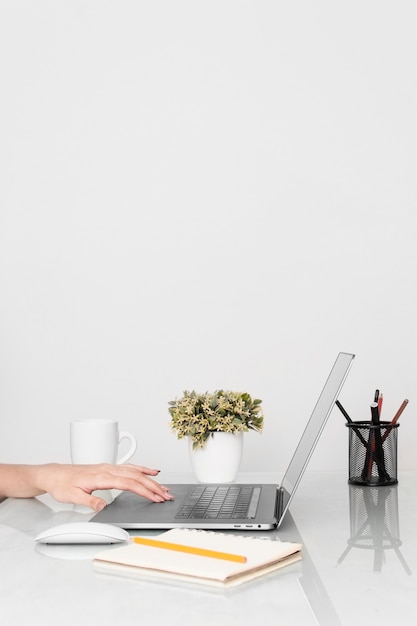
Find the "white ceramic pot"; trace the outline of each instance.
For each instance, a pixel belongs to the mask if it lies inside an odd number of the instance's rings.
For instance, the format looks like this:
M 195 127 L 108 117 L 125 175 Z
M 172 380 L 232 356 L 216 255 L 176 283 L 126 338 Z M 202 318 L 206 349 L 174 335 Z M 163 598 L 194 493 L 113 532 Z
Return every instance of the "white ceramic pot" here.
M 207 439 L 203 448 L 197 448 L 193 450 L 193 442 L 189 437 L 189 454 L 193 470 L 198 481 L 204 483 L 225 483 L 234 481 L 238 472 L 242 458 L 243 448 L 243 432 L 233 433 L 215 432 Z

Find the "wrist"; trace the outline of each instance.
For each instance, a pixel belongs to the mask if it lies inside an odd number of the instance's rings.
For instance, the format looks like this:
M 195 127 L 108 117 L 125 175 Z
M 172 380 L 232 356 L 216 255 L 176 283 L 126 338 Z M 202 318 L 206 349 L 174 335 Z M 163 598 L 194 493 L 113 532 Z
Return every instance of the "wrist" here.
M 49 490 L 49 485 L 51 474 L 54 470 L 54 463 L 44 464 L 32 466 L 31 471 L 31 484 L 33 489 L 37 491 L 36 495 L 41 495 L 47 493 Z

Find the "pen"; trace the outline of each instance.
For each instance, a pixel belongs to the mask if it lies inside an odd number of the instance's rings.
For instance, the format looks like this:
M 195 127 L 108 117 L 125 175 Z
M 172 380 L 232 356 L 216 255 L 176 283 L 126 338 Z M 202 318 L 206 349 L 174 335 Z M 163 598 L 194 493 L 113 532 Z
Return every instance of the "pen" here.
M 226 553 L 208 549 L 200 548 L 167 542 L 154 539 L 135 536 L 133 540 L 135 543 L 147 546 L 165 549 L 201 556 L 243 563 L 247 563 L 247 559 L 245 556 Z
M 372 452 L 375 452 L 375 457 L 381 462 L 378 465 L 379 476 L 388 481 L 390 478 L 385 467 L 384 452 L 382 444 L 383 442 L 381 434 L 380 423 L 378 411 L 378 403 L 374 401 L 371 405 L 371 417 L 372 423 L 376 428 L 370 432 L 370 451 L 372 457 Z M 370 470 L 368 475 L 372 474 Z M 370 464 L 371 470 L 372 468 L 372 464 Z
M 380 419 L 381 417 L 382 407 L 383 399 L 383 395 L 384 394 L 380 393 L 377 401 L 378 405 L 378 413 Z
M 344 408 L 339 401 L 340 400 L 336 400 L 336 404 L 339 409 L 344 416 L 348 423 L 352 423 L 352 420 Z
M 380 424 L 378 410 L 378 404 L 377 402 L 373 402 L 370 406 L 371 410 L 371 418 L 373 425 L 377 426 Z
M 372 472 L 373 463 L 376 459 L 376 450 L 375 435 L 373 429 L 369 428 L 368 442 L 366 445 L 367 450 L 366 452 L 365 461 L 362 473 L 362 478 L 366 480 L 371 478 Z M 376 417 L 376 424 L 378 424 L 379 419 L 375 412 L 375 407 L 378 407 L 377 402 L 371 403 L 371 421 L 374 426 Z M 378 389 L 375 393 L 375 398 L 378 398 Z M 379 466 L 378 469 L 379 472 Z
M 347 412 L 339 401 L 338 399 L 335 403 L 338 407 L 348 423 L 353 425 L 353 420 L 352 420 Z M 368 445 L 365 439 L 357 426 L 353 426 L 353 429 L 362 443 L 367 449 Z

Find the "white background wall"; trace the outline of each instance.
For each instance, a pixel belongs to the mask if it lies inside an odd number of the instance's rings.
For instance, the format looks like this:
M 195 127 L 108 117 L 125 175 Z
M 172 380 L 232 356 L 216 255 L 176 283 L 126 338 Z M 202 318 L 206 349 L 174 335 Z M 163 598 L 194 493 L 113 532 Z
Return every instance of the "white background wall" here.
M 399 430 L 399 469 L 417 468 L 416 262 L 417 82 L 416 4 L 413 0 L 307 1 L 85 0 L 0 0 L 0 295 L 0 460 L 7 462 L 69 461 L 68 421 L 87 417 L 113 417 L 140 439 L 135 461 L 168 470 L 189 470 L 186 446 L 170 432 L 167 403 L 185 389 L 212 390 L 219 388 L 244 390 L 264 400 L 265 432 L 247 434 L 242 470 L 284 470 L 338 351 L 354 351 L 357 356 L 340 398 L 354 419 L 367 419 L 376 386 L 385 394 L 383 418 L 390 419 L 406 396 L 410 399 Z M 318 469 L 346 469 L 348 433 L 338 409 L 334 410 L 311 464 Z

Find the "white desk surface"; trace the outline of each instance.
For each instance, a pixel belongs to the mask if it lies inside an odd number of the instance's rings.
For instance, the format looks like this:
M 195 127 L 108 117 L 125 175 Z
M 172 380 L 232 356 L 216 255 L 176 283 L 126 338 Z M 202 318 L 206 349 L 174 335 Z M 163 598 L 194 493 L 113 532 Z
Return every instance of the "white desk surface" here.
M 88 509 L 58 504 L 48 496 L 25 500 L 9 499 L 0 504 L 0 615 L 2 624 L 13 626 L 131 626 L 137 623 L 143 626 L 184 626 L 194 622 L 201 626 L 239 626 L 252 624 L 264 626 L 318 625 L 323 626 L 416 625 L 417 615 L 417 472 L 400 473 L 398 487 L 378 489 L 350 487 L 343 472 L 307 472 L 300 485 L 288 515 L 279 531 L 268 533 L 270 539 L 299 540 L 303 543 L 303 560 L 266 577 L 227 592 L 171 584 L 103 577 L 93 571 L 91 557 L 98 549 L 90 546 L 44 546 L 44 554 L 34 542 L 34 536 L 44 528 L 67 521 L 88 520 L 92 515 Z M 271 474 L 241 474 L 237 479 L 242 482 L 276 482 L 281 477 Z M 192 477 L 172 474 L 160 477 L 163 483 L 184 482 Z

